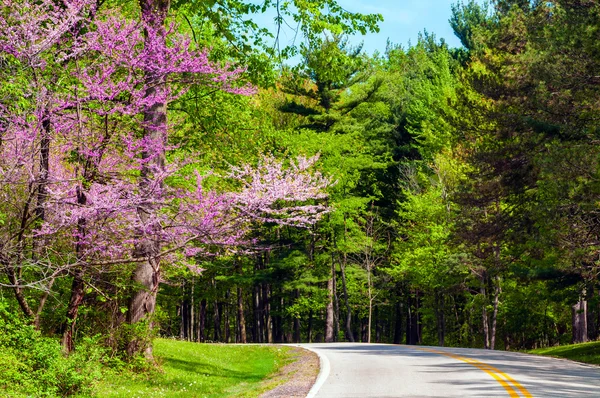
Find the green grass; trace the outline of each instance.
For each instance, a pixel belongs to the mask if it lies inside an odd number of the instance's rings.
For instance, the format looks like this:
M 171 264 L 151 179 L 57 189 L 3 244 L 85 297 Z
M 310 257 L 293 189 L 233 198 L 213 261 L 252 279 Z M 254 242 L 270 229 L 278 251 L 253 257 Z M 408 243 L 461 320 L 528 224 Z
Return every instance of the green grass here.
M 206 344 L 201 344 L 162 339 L 156 339 L 154 343 L 154 356 L 162 366 L 162 371 L 141 375 L 134 375 L 129 373 L 107 376 L 97 387 L 98 396 L 103 397 L 244 397 L 255 397 L 270 387 L 264 381 L 290 360 L 289 347 L 269 346 Z
M 600 341 L 578 344 L 547 348 L 532 350 L 529 353 L 540 355 L 569 359 L 572 360 L 591 364 L 600 365 Z

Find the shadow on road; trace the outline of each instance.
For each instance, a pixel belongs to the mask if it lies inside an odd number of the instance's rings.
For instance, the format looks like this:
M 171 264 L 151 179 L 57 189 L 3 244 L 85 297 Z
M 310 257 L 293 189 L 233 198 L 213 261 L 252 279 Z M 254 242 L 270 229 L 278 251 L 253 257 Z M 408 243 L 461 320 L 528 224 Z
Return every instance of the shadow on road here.
M 523 386 L 535 397 L 600 397 L 600 368 L 563 360 L 511 352 L 478 350 L 473 349 L 431 347 L 434 349 L 477 360 L 492 366 L 509 375 Z M 457 390 L 451 386 L 459 386 L 468 390 L 474 396 L 488 397 L 495 396 L 507 396 L 506 390 L 490 376 L 471 379 L 459 376 L 469 372 L 483 372 L 471 364 L 435 353 L 420 350 L 413 346 L 397 345 L 340 343 L 336 344 L 311 345 L 327 353 L 344 353 L 370 356 L 389 357 L 390 362 L 394 362 L 391 357 L 396 357 L 399 363 L 409 363 L 412 368 L 419 368 L 418 373 L 428 374 L 431 382 L 449 386 L 447 391 Z M 422 362 L 428 359 L 433 361 Z

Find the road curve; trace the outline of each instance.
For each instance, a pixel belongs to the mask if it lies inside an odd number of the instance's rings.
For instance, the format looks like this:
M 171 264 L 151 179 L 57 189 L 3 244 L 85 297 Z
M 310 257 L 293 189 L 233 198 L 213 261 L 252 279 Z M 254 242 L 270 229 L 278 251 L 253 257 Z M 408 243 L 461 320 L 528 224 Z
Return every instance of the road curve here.
M 569 361 L 509 352 L 472 349 L 376 344 L 346 343 L 327 344 L 303 344 L 299 346 L 318 352 L 329 371 L 324 369 L 310 395 L 321 398 L 411 397 L 415 398 L 436 397 L 558 397 L 562 398 L 577 397 L 600 397 L 600 368 Z

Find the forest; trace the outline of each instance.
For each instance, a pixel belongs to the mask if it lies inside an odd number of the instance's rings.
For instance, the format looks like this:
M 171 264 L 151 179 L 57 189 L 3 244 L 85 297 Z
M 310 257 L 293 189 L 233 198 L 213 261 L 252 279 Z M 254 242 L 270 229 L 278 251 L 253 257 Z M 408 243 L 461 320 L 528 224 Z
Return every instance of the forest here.
M 51 339 L 67 354 L 98 344 L 120 359 L 152 358 L 152 338 L 159 336 L 192 341 L 234 343 L 375 342 L 522 350 L 599 339 L 600 325 L 600 4 L 595 0 L 505 0 L 456 2 L 449 23 L 463 46 L 451 49 L 444 39 L 424 30 L 410 46 L 396 45 L 392 36 L 384 52 L 367 55 L 355 34 L 377 32 L 382 15 L 352 13 L 331 0 L 286 1 L 204 0 L 2 0 L 0 7 L 0 322 L 0 347 L 7 350 L 28 339 Z M 273 12 L 277 31 L 256 24 L 253 15 Z M 297 41 L 286 44 L 278 35 L 283 26 L 295 28 Z

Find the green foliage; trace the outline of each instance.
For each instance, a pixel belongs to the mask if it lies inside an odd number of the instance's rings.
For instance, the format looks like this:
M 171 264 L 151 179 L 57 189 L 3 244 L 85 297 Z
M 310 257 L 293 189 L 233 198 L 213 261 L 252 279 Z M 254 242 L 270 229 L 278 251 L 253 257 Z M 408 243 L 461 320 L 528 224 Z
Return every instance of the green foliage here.
M 93 383 L 102 376 L 100 360 L 104 357 L 105 353 L 103 349 L 99 348 L 97 340 L 87 339 L 81 342 L 78 351 L 68 357 L 64 357 L 61 347 L 56 340 L 42 336 L 26 321 L 12 314 L 4 301 L 0 301 L 0 328 L 3 332 L 0 336 L 0 355 L 3 360 L 0 366 L 0 389 L 2 395 L 19 397 L 31 396 L 64 397 L 79 394 L 90 394 L 93 390 Z
M 477 46 L 473 37 L 475 30 L 485 28 L 485 24 L 491 22 L 488 14 L 489 4 L 487 3 L 480 4 L 474 0 L 470 0 L 466 4 L 461 1 L 452 4 L 452 15 L 449 22 L 455 34 L 460 39 L 461 43 L 467 50 L 472 50 Z

